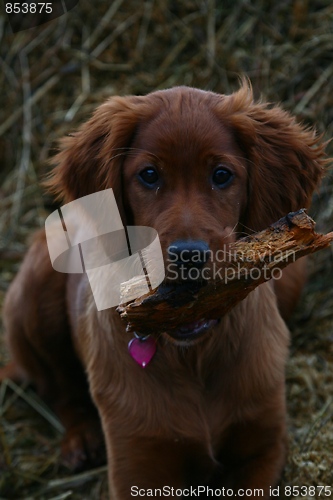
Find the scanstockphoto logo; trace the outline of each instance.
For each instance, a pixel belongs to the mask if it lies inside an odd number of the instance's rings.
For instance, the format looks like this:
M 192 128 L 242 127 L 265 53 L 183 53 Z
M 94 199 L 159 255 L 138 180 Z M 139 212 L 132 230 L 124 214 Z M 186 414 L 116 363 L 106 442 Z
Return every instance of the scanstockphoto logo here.
M 38 26 L 55 19 L 63 15 L 72 9 L 78 4 L 78 0 L 54 0 L 42 2 L 37 0 L 24 0 L 20 1 L 12 0 L 4 0 L 5 11 L 7 15 L 11 28 L 14 33 Z
M 164 280 L 165 272 L 163 257 L 159 238 L 155 229 L 143 226 L 123 226 L 112 188 L 80 198 L 65 205 L 47 217 L 45 224 L 47 243 L 52 266 L 56 271 L 64 273 L 86 273 L 91 287 L 96 306 L 99 311 L 113 307 L 141 296 L 150 290 L 155 288 Z M 132 292 L 123 294 L 126 285 L 134 281 L 138 286 L 134 286 Z

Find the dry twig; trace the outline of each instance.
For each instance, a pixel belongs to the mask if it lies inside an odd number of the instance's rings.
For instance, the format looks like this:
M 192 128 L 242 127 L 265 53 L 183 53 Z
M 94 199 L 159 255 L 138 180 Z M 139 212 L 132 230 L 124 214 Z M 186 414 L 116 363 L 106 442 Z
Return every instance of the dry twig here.
M 173 330 L 180 326 L 207 316 L 212 319 L 220 317 L 225 314 L 259 285 L 275 276 L 274 269 L 282 269 L 299 258 L 327 247 L 333 240 L 333 232 L 326 235 L 320 235 L 314 232 L 314 221 L 306 215 L 305 210 L 289 214 L 265 230 L 243 239 L 229 246 L 227 255 L 222 268 L 222 277 L 199 288 L 183 285 L 163 287 L 147 294 L 125 305 L 120 305 L 117 309 L 123 320 L 128 324 L 128 329 L 147 334 Z M 124 295 L 133 293 L 132 286 L 138 287 L 136 283 L 129 286 Z

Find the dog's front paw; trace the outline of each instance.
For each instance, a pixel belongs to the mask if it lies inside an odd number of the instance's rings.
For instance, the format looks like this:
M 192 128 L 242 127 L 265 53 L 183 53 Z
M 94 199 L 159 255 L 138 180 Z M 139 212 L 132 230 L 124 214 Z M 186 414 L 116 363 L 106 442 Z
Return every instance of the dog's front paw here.
M 86 420 L 68 429 L 62 441 L 61 447 L 62 461 L 65 466 L 76 472 L 106 464 L 106 454 L 103 434 L 99 422 L 96 420 Z

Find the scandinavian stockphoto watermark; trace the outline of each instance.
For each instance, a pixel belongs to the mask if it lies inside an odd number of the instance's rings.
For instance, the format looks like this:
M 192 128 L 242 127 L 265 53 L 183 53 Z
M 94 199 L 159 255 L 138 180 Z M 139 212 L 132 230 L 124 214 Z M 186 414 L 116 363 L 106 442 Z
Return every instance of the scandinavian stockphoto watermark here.
M 163 254 L 158 234 L 154 228 L 143 226 L 123 226 L 119 210 L 112 189 L 107 189 L 70 202 L 48 216 L 45 223 L 47 244 L 52 265 L 57 272 L 86 274 L 89 281 L 97 309 L 104 310 L 135 299 L 158 287 L 167 276 L 169 282 L 222 280 L 226 284 L 241 275 L 248 281 L 266 281 L 272 278 L 277 279 L 281 278 L 282 272 L 279 268 L 271 265 L 287 259 L 289 262 L 295 259 L 295 255 L 280 252 L 270 255 L 269 251 L 262 254 L 249 250 L 243 256 L 238 250 L 236 254 L 227 246 L 214 252 L 207 249 L 206 253 L 191 251 L 189 259 L 189 250 L 174 252 L 172 245 L 168 250 L 168 258 L 164 264 Z M 245 260 L 251 264 L 247 267 L 241 265 Z
M 222 281 L 226 284 L 232 281 L 237 277 L 242 276 L 245 281 L 255 281 L 260 280 L 267 281 L 271 279 L 279 280 L 282 276 L 282 270 L 274 265 L 278 266 L 279 263 L 287 261 L 290 263 L 296 261 L 296 254 L 293 250 L 289 251 L 275 250 L 274 255 L 268 250 L 262 252 L 249 248 L 246 252 L 234 249 L 228 245 L 223 245 L 225 247 L 214 252 L 210 249 L 203 252 L 198 250 L 191 251 L 190 258 L 188 250 L 180 252 L 171 246 L 168 250 L 167 272 L 169 281 L 176 280 L 210 281 L 218 280 Z M 195 265 L 203 260 L 205 262 L 205 266 Z M 248 267 L 243 265 L 246 261 L 249 265 Z

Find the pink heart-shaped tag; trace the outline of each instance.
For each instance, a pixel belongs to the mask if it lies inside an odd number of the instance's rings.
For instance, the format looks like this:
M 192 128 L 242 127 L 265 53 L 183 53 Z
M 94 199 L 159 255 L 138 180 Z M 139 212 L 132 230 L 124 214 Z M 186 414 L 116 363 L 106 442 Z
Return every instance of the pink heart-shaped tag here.
M 136 338 L 131 339 L 128 345 L 128 350 L 131 356 L 141 367 L 145 368 L 153 358 L 156 352 L 156 341 L 154 337 L 149 337 L 143 340 Z

